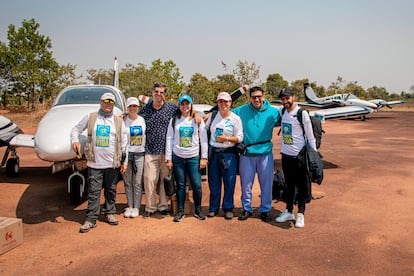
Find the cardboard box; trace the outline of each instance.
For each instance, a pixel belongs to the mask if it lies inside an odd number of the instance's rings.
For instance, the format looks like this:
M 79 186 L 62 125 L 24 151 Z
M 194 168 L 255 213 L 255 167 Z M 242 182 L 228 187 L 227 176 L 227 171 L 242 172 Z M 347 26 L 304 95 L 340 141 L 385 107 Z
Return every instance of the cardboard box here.
M 173 215 L 174 215 L 178 212 L 178 208 L 177 197 L 175 193 L 172 197 L 171 195 L 171 207 Z M 184 213 L 186 214 L 190 214 L 191 210 L 189 197 L 189 193 L 187 190 L 186 197 L 184 204 Z
M 23 234 L 22 219 L 14 218 L 0 217 L 0 255 L 14 248 L 23 243 Z

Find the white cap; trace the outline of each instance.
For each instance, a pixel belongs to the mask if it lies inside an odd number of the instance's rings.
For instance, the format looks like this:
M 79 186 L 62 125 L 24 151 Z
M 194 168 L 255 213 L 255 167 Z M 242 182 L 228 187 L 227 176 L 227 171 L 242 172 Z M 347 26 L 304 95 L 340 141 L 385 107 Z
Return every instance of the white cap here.
M 105 93 L 101 96 L 100 100 L 111 100 L 115 102 L 115 96 L 111 93 Z
M 232 99 L 229 93 L 227 92 L 222 92 L 218 94 L 216 102 L 217 101 L 218 101 L 222 99 L 223 100 L 228 101 L 232 101 Z
M 135 97 L 129 97 L 126 102 L 126 106 L 129 107 L 131 105 L 135 105 L 139 106 L 140 104 L 139 105 L 139 100 Z

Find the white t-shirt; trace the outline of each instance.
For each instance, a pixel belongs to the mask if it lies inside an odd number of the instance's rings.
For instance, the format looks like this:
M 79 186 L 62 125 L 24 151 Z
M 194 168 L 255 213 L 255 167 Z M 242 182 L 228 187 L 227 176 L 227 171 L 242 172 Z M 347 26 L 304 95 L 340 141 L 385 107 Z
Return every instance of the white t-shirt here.
M 206 125 L 210 125 L 211 134 L 211 137 L 209 142 L 210 146 L 218 148 L 225 148 L 232 147 L 236 144 L 229 141 L 226 141 L 222 143 L 216 141 L 216 137 L 221 136 L 224 132 L 224 135 L 228 136 L 237 136 L 239 142 L 243 141 L 244 136 L 243 133 L 243 129 L 242 122 L 239 116 L 232 112 L 229 114 L 231 115 L 224 119 L 218 111 L 214 119 L 210 124 L 211 116 L 209 118 Z
M 109 117 L 99 116 L 97 117 L 94 128 L 92 131 L 92 138 L 94 149 L 95 158 L 95 162 L 87 161 L 87 166 L 96 169 L 105 169 L 114 167 L 114 162 L 116 146 L 116 129 L 113 115 Z M 87 128 L 89 119 L 89 113 L 72 129 L 71 136 L 72 143 L 75 142 L 79 142 L 79 134 L 83 132 Z M 121 136 L 122 152 L 125 152 L 127 150 L 128 138 L 128 134 L 126 128 L 124 124 L 122 124 L 121 132 Z
M 128 131 L 128 146 L 129 144 L 128 150 L 129 152 L 140 153 L 145 152 L 146 135 L 145 137 L 146 126 L 145 121 L 143 117 L 138 115 L 138 119 L 133 120 L 128 117 L 128 115 L 124 121 L 126 127 Z
M 305 144 L 305 141 L 303 132 L 302 127 L 297 119 L 297 115 L 299 108 L 297 105 L 290 113 L 286 109 L 282 117 L 281 124 L 282 134 L 281 141 L 281 145 L 280 149 L 282 154 L 285 154 L 291 156 L 297 156 Z M 316 146 L 311 123 L 310 118 L 308 112 L 302 112 L 302 118 L 306 136 L 308 140 L 310 145 L 316 150 Z
M 175 123 L 175 129 L 173 129 L 172 124 L 172 119 L 170 120 L 167 132 L 166 139 L 166 160 L 172 160 L 172 153 L 182 158 L 189 158 L 199 156 L 200 152 L 200 145 L 201 147 L 201 158 L 208 158 L 208 147 L 207 135 L 204 122 L 202 119 L 199 126 L 195 121 L 195 119 L 181 116 L 181 118 L 176 118 Z

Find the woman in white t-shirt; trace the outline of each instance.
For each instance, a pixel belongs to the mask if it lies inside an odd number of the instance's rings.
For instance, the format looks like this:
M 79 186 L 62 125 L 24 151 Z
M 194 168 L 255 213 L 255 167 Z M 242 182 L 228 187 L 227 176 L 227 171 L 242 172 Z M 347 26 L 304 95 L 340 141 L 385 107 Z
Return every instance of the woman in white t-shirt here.
M 129 134 L 128 145 L 128 164 L 126 172 L 123 174 L 123 178 L 125 187 L 125 192 L 128 206 L 125 210 L 124 217 L 134 218 L 138 216 L 142 197 L 142 185 L 144 162 L 146 135 L 145 137 L 146 126 L 144 118 L 138 115 L 139 107 L 139 100 L 135 97 L 129 97 L 126 102 L 128 113 L 125 117 L 124 122 Z
M 176 115 L 170 120 L 166 137 L 166 148 L 165 153 L 166 161 L 166 165 L 169 170 L 173 169 L 174 175 L 177 185 L 177 198 L 178 212 L 175 214 L 174 221 L 179 223 L 185 216 L 184 209 L 184 205 L 186 194 L 186 178 L 188 178 L 192 187 L 194 204 L 195 208 L 194 217 L 200 220 L 204 220 L 205 218 L 201 211 L 202 190 L 201 181 L 201 175 L 200 170 L 206 167 L 208 154 L 208 144 L 204 121 L 202 119 L 199 125 L 194 118 L 194 112 L 192 104 L 192 99 L 188 94 L 183 94 L 179 99 L 179 109 Z

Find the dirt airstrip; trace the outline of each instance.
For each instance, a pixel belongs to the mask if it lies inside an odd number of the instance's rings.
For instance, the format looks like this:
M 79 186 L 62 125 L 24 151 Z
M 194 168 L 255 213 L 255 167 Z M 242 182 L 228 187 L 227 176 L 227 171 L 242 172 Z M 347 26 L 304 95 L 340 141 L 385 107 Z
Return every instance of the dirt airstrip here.
M 97 228 L 85 234 L 79 234 L 79 228 L 84 221 L 86 202 L 76 206 L 69 204 L 66 188 L 67 173 L 51 174 L 50 164 L 37 159 L 33 149 L 18 149 L 21 162 L 20 176 L 13 179 L 6 178 L 4 167 L 0 169 L 0 216 L 23 218 L 24 241 L 22 245 L 0 256 L 0 275 L 81 275 L 94 273 L 104 275 L 274 275 L 279 274 L 332 275 L 336 274 L 357 275 L 414 275 L 414 112 L 392 112 L 374 113 L 363 122 L 358 120 L 333 120 L 324 122 L 325 134 L 321 150 L 324 156 L 325 178 L 321 186 L 313 184 L 313 195 L 321 199 L 312 201 L 307 207 L 305 218 L 305 228 L 297 229 L 290 223 L 265 223 L 260 220 L 256 209 L 252 218 L 245 221 L 225 220 L 223 215 L 198 222 L 190 213 L 181 223 L 174 223 L 171 217 L 163 218 L 158 214 L 149 219 L 127 219 L 120 216 L 126 204 L 123 183 L 119 182 L 117 201 L 119 225 L 113 227 L 99 220 Z M 35 127 L 29 118 L 17 124 L 27 133 L 34 133 Z M 279 138 L 274 130 L 274 156 L 277 165 L 280 169 Z M 207 183 L 203 187 L 203 212 L 208 212 L 209 189 Z M 271 214 L 274 219 L 285 208 L 284 203 L 275 201 Z M 240 184 L 237 183 L 235 198 L 235 216 L 240 212 Z M 254 187 L 254 207 L 259 205 L 259 188 L 257 182 Z

